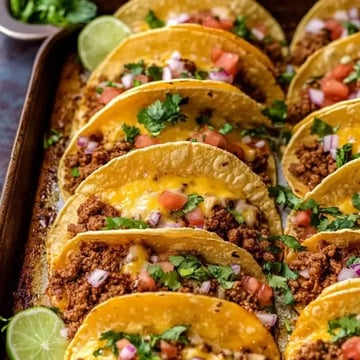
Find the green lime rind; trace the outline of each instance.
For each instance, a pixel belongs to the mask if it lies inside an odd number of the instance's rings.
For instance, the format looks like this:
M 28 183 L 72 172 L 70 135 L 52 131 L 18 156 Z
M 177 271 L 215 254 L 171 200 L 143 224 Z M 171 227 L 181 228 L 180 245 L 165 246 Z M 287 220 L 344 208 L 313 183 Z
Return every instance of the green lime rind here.
M 65 328 L 63 321 L 50 309 L 43 307 L 34 307 L 17 313 L 11 320 L 8 326 L 6 336 L 6 348 L 8 356 L 10 360 L 63 360 L 68 344 L 67 339 L 61 334 L 61 330 Z
M 130 35 L 131 31 L 122 21 L 112 16 L 105 15 L 97 18 L 86 25 L 80 33 L 78 39 L 78 50 L 79 56 L 83 64 L 88 70 L 93 71 L 105 58 L 110 52 L 126 38 Z

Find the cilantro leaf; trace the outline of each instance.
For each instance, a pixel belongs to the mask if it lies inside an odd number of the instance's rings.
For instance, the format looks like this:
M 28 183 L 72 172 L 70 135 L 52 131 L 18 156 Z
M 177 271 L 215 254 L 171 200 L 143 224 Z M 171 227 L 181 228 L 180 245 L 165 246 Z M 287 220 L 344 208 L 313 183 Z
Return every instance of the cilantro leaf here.
M 279 240 L 283 242 L 286 246 L 295 251 L 302 251 L 306 249 L 302 246 L 300 244 L 296 238 L 292 236 L 288 235 L 275 235 L 269 237 L 269 240 Z
M 242 130 L 240 133 L 241 136 L 247 136 L 259 138 L 270 138 L 270 135 L 267 130 L 265 126 L 261 125 L 255 128 L 247 129 Z
M 319 224 L 317 228 L 319 232 L 324 231 L 337 231 L 343 229 L 352 229 L 359 228 L 359 225 L 357 221 L 360 219 L 360 215 L 356 214 L 345 214 L 337 216 L 333 221 L 331 221 L 325 217 L 325 219 L 321 219 Z
M 197 208 L 200 203 L 204 201 L 204 200 L 203 196 L 197 195 L 195 192 L 194 194 L 190 194 L 188 195 L 188 199 L 181 211 L 183 214 L 187 214 Z
M 329 125 L 325 122 L 319 118 L 315 117 L 311 128 L 311 134 L 315 134 L 322 138 L 327 135 L 330 135 L 334 133 L 334 129 Z
M 348 35 L 351 35 L 356 33 L 360 31 L 359 30 L 358 26 L 353 23 L 350 21 L 345 21 L 342 23 L 345 28 L 346 28 Z
M 78 168 L 77 167 L 73 167 L 71 170 L 71 176 L 76 177 L 80 177 L 80 173 Z
M 274 274 L 280 273 L 280 272 L 282 268 L 282 263 L 280 262 L 265 262 L 263 266 L 263 268 L 264 272 L 268 274 L 269 273 L 276 273 Z
M 350 143 L 346 143 L 348 144 L 344 144 L 341 148 L 337 148 L 336 151 L 336 164 L 337 168 L 339 168 L 348 162 L 352 160 L 352 144 Z
M 343 81 L 343 83 L 348 84 L 352 82 L 360 80 L 360 61 L 356 61 L 358 62 L 354 65 L 354 69 Z
M 298 275 L 299 276 L 297 272 L 293 271 L 289 268 L 287 264 L 283 263 L 282 266 L 282 273 L 284 277 L 288 280 L 294 280 L 298 279 Z
M 360 210 L 360 193 L 357 193 L 352 196 L 352 204 L 356 209 Z
M 169 259 L 172 264 L 176 267 L 177 267 L 186 259 L 182 256 L 169 256 Z
M 301 204 L 302 200 L 294 194 L 290 188 L 285 186 L 277 185 L 278 186 L 268 188 L 269 190 L 270 196 L 273 197 L 278 205 L 282 205 L 284 209 L 288 208 L 291 209 L 295 209 Z
M 157 100 L 146 108 L 142 109 L 138 112 L 137 116 L 138 122 L 145 125 L 146 129 L 154 136 L 158 136 L 165 127 L 169 125 L 173 125 L 181 121 L 186 121 L 187 117 L 186 115 L 180 113 L 180 105 L 186 104 L 188 100 L 187 98 L 182 98 L 179 94 L 175 94 L 167 93 L 164 101 Z
M 270 285 L 273 289 L 278 290 L 283 293 L 284 297 L 284 303 L 287 305 L 291 305 L 295 303 L 295 300 L 287 283 L 287 281 L 286 277 L 277 275 L 270 274 L 269 276 L 268 274 L 268 279 L 269 287 Z
M 186 331 L 190 328 L 190 326 L 178 325 L 177 325 L 163 332 L 158 338 L 163 340 L 172 341 L 179 341 L 184 336 Z M 186 343 L 189 342 L 186 338 L 185 344 Z
M 250 40 L 254 39 L 254 35 L 252 34 L 251 30 L 247 25 L 246 23 L 247 19 L 245 16 L 237 16 L 237 17 L 234 22 L 233 27 L 231 30 L 231 31 L 240 37 L 246 39 L 246 40 Z
M 219 132 L 223 135 L 225 135 L 229 133 L 234 129 L 233 125 L 229 124 L 230 123 L 227 123 L 223 124 L 221 128 L 220 127 Z
M 63 7 L 65 4 L 69 4 L 68 11 L 67 9 L 65 17 L 66 21 L 66 24 L 70 24 L 85 23 L 95 17 L 97 10 L 97 6 L 93 2 L 86 0 L 66 1 L 62 1 Z
M 210 273 L 218 282 L 224 289 L 229 289 L 233 287 L 234 281 L 231 280 L 234 273 L 231 267 L 230 266 L 212 265 L 208 265 L 207 267 Z
M 275 125 L 278 124 L 284 124 L 285 121 L 287 117 L 287 106 L 284 101 L 278 100 L 274 100 L 271 107 L 266 108 L 261 112 L 263 115 L 268 117 Z
M 336 342 L 342 339 L 360 335 L 360 320 L 356 314 L 352 314 L 352 315 L 340 317 L 341 318 L 330 320 L 328 323 L 328 331 L 330 335 L 333 335 L 332 342 Z
M 160 28 L 165 26 L 165 22 L 158 18 L 154 12 L 154 11 L 150 9 L 145 17 L 145 20 L 148 25 L 150 29 Z
M 206 71 L 200 70 L 196 70 L 194 74 L 195 79 L 200 80 L 204 80 L 208 78 L 208 72 Z
M 107 230 L 120 229 L 118 228 L 125 229 L 145 229 L 149 227 L 149 225 L 145 222 L 138 220 L 131 219 L 122 217 L 106 217 L 106 225 L 104 229 L 103 227 L 103 230 Z
M 245 220 L 242 214 L 234 209 L 230 209 L 228 206 L 226 209 L 231 215 L 233 215 L 238 224 L 242 224 L 246 221 Z
M 281 84 L 288 85 L 289 85 L 295 76 L 295 72 L 293 71 L 286 71 L 282 73 L 278 76 L 278 80 Z
M 51 129 L 50 132 L 50 136 L 46 138 L 47 137 L 44 137 L 43 144 L 44 149 L 46 149 L 54 145 L 58 142 L 59 142 L 62 137 L 62 133 L 55 129 Z
M 348 259 L 346 263 L 346 267 L 350 267 L 348 266 L 355 264 L 360 264 L 360 258 L 353 255 L 354 256 L 352 256 Z
M 178 274 L 175 270 L 167 272 L 164 272 L 158 264 L 150 264 L 147 268 L 148 271 L 150 276 L 157 282 L 161 285 L 163 285 L 167 287 L 171 290 L 178 290 L 181 286 L 181 284 L 178 279 Z
M 144 60 L 140 60 L 139 62 L 135 63 L 128 63 L 124 65 L 125 68 L 130 71 L 130 73 L 134 75 L 138 75 L 143 74 L 143 73 L 145 70 Z
M 146 75 L 147 75 L 152 78 L 153 82 L 154 81 L 162 80 L 163 69 L 161 67 L 154 65 L 152 65 L 146 69 Z
M 121 126 L 124 133 L 125 133 L 125 137 L 124 139 L 125 141 L 130 143 L 134 143 L 135 139 L 136 136 L 140 134 L 140 129 L 134 126 L 130 126 L 124 123 Z

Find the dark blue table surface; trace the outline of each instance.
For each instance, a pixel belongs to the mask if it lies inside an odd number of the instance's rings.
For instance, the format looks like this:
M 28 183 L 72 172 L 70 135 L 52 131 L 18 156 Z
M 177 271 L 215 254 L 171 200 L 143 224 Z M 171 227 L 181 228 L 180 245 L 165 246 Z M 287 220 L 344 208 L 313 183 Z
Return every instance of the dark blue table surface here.
M 8 38 L 0 33 L 0 193 L 3 186 L 12 148 L 14 142 L 28 84 L 33 64 L 37 51 L 42 43 L 38 42 L 24 42 Z

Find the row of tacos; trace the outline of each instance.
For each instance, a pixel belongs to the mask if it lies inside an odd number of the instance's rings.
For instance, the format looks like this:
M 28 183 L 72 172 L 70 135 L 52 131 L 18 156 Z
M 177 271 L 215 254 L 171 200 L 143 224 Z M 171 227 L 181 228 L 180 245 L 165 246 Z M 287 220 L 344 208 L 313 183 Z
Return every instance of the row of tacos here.
M 360 224 L 360 191 L 357 179 L 360 163 L 356 158 L 357 99 L 308 114 L 312 111 L 357 96 L 357 34 L 338 41 L 352 32 L 337 35 L 334 23 L 340 21 L 341 30 L 351 26 L 338 19 L 341 11 L 351 25 L 357 18 L 355 6 L 343 1 L 335 7 L 318 3 L 299 27 L 291 47 L 292 64 L 301 65 L 295 53 L 316 33 L 308 24 L 318 19 L 318 29 L 330 45 L 316 52 L 300 68 L 287 94 L 288 121 L 293 124 L 309 115 L 294 128 L 294 135 L 283 156 L 284 173 L 294 192 L 276 186 L 277 180 L 273 138 L 277 136 L 268 107 L 281 104 L 285 97 L 277 78 L 285 68 L 286 51 L 282 29 L 261 6 L 253 1 L 228 1 L 180 2 L 131 0 L 115 14 L 136 33 L 120 44 L 91 75 L 86 85 L 73 128 L 73 137 L 60 162 L 58 180 L 62 197 L 66 201 L 47 236 L 49 280 L 46 292 L 51 301 L 61 312 L 71 339 L 66 359 L 210 359 L 240 359 L 253 360 L 280 359 L 280 352 L 274 340 L 279 331 L 278 301 L 294 306 L 301 315 L 284 353 L 285 359 L 359 359 L 355 336 L 360 335 L 359 325 L 352 333 L 344 329 L 342 317 L 357 318 L 359 311 L 347 297 L 358 293 Z M 279 203 L 288 205 L 291 209 L 284 236 L 278 208 L 270 195 L 275 193 Z M 328 321 L 332 322 L 330 335 L 336 336 L 336 341 L 326 336 L 324 329 Z M 332 89 L 336 80 L 344 86 L 342 96 Z M 309 315 L 319 314 L 311 329 Z M 341 309 L 333 305 L 338 298 L 343 302 Z M 317 171 L 309 164 L 316 156 Z M 345 116 L 350 122 L 340 121 Z

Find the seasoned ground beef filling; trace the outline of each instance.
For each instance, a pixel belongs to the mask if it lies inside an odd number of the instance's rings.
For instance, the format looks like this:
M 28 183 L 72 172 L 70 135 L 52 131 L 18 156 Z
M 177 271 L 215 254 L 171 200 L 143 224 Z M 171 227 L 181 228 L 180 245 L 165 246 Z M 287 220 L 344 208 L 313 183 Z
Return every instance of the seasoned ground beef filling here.
M 86 146 L 78 148 L 77 152 L 74 154 L 69 154 L 65 159 L 65 168 L 66 172 L 65 179 L 65 190 L 72 194 L 74 193 L 76 189 L 82 181 L 97 169 L 111 160 L 116 157 L 124 155 L 133 148 L 133 144 L 123 141 L 119 141 L 112 147 L 106 146 L 103 141 L 103 137 L 100 133 L 99 135 L 91 135 L 88 141 L 93 141 L 99 143 L 92 153 L 86 153 Z M 73 176 L 72 171 L 76 167 L 78 170 L 78 176 Z
M 290 164 L 289 171 L 298 179 L 303 183 L 308 186 L 311 190 L 317 186 L 323 179 L 336 170 L 336 162 L 331 155 L 330 152 L 325 152 L 321 143 L 315 140 L 309 144 L 303 144 L 297 148 L 295 153 L 300 162 Z
M 268 172 L 269 162 L 269 158 L 270 154 L 268 153 L 263 153 L 256 157 L 257 158 L 253 161 L 244 161 L 249 168 L 255 173 L 260 176 L 262 180 L 266 185 L 270 186 L 272 185 L 271 180 L 271 179 Z
M 68 334 L 70 338 L 74 335 L 77 329 L 88 312 L 96 305 L 112 297 L 136 292 L 147 291 L 149 289 L 142 289 L 139 284 L 136 278 L 124 273 L 120 272 L 123 260 L 129 252 L 130 245 L 125 246 L 98 242 L 87 243 L 85 242 L 80 245 L 80 250 L 70 255 L 69 264 L 66 268 L 54 272 L 53 276 L 49 279 L 48 294 L 55 297 L 60 301 L 65 298 L 67 302 L 67 307 L 63 313 L 63 317 L 68 329 Z M 242 283 L 246 284 L 248 276 L 239 274 L 240 278 L 236 281 L 231 289 L 223 290 L 223 296 L 219 292 L 219 285 L 215 279 L 210 280 L 211 286 L 208 295 L 210 296 L 223 297 L 228 300 L 238 303 L 250 312 L 256 311 L 261 308 L 258 304 L 257 298 L 244 290 Z M 105 281 L 97 287 L 92 286 L 88 281 L 89 276 L 96 269 L 100 269 L 108 272 L 109 274 Z M 199 293 L 199 285 L 190 280 L 182 281 L 182 287 L 177 291 L 189 293 Z M 156 285 L 151 291 L 169 291 L 168 287 Z
M 318 252 L 315 253 L 307 251 L 300 252 L 296 260 L 289 264 L 290 269 L 299 273 L 300 272 L 299 276 L 297 280 L 289 280 L 289 284 L 294 297 L 297 303 L 305 306 L 315 299 L 321 293 L 323 289 L 337 282 L 337 277 L 342 268 L 346 267 L 347 260 L 352 256 L 360 257 L 360 250 L 353 247 L 340 248 L 328 243 L 324 241 L 320 241 L 318 248 Z M 306 277 L 300 274 L 305 270 Z
M 302 345 L 300 349 L 292 359 L 293 360 L 348 360 L 343 353 L 340 346 L 336 343 L 325 342 L 320 339 L 313 342 Z
M 287 120 L 289 123 L 294 125 L 303 119 L 309 114 L 319 108 L 316 105 L 311 102 L 310 97 L 308 91 L 308 87 L 306 87 L 302 90 L 301 97 L 301 98 L 299 102 L 292 104 L 291 103 L 288 107 L 288 118 Z
M 265 103 L 266 101 L 266 96 L 262 90 L 261 88 L 255 86 L 251 81 L 251 79 L 248 79 L 247 76 L 246 72 L 241 69 L 240 70 L 235 77 L 233 85 L 241 90 L 250 97 L 256 101 L 260 103 Z
M 304 37 L 300 41 L 296 43 L 295 48 L 290 58 L 290 63 L 296 66 L 299 66 L 305 62 L 309 56 L 319 49 L 327 45 L 331 42 L 330 31 L 324 30 L 318 33 L 306 33 Z

